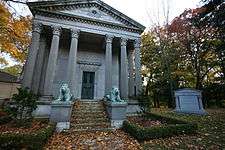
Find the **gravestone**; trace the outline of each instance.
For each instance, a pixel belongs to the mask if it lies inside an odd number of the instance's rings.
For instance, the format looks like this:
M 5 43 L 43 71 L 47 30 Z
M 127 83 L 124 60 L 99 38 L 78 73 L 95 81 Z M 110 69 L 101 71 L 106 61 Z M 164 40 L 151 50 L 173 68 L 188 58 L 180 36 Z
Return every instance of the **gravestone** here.
M 182 89 L 175 91 L 176 105 L 175 113 L 176 112 L 181 113 L 196 114 L 203 115 L 207 114 L 203 107 L 202 100 L 202 95 L 201 91 L 192 89 L 185 88 L 187 89 Z

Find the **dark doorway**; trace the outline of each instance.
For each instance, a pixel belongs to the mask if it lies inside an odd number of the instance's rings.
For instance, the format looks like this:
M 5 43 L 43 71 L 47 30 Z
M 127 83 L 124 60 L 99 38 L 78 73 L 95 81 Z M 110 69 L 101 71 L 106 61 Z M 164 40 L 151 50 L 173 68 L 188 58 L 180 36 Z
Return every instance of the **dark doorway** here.
M 95 78 L 95 73 L 93 72 L 83 72 L 82 88 L 82 92 L 81 97 L 83 99 L 94 99 L 94 86 L 95 80 L 94 82 Z

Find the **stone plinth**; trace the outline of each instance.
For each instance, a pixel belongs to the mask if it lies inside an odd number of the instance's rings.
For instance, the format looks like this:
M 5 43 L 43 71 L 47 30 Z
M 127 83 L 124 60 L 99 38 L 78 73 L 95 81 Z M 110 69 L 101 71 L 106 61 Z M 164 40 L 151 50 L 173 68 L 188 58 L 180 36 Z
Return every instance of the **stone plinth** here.
M 51 104 L 51 108 L 50 121 L 53 122 L 59 123 L 60 122 L 70 122 L 71 115 L 73 103 L 66 103 L 60 102 L 56 103 L 54 102 L 52 103 Z
M 121 128 L 125 119 L 126 119 L 126 115 L 127 105 L 129 105 L 125 102 L 119 103 L 105 102 L 105 106 L 106 106 L 107 113 L 111 121 L 111 126 L 114 128 Z
M 202 100 L 202 96 L 201 91 L 190 89 L 183 89 L 175 91 L 176 105 L 175 113 L 176 112 L 181 113 L 196 114 L 203 115 L 207 114 L 203 107 Z

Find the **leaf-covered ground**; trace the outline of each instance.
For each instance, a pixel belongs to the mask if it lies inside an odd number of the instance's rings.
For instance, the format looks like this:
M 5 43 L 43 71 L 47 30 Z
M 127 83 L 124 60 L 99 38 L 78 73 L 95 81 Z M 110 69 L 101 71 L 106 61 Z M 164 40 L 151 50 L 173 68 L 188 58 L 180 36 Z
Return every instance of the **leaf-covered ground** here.
M 38 121 L 34 120 L 29 127 L 16 127 L 15 124 L 16 123 L 10 122 L 6 124 L 0 125 L 0 133 L 3 134 L 14 133 L 16 134 L 31 133 L 38 131 L 43 128 L 47 127 L 48 125 L 48 124 Z
M 157 139 L 144 142 L 140 144 L 135 140 L 131 137 L 122 131 L 118 130 L 113 132 L 82 132 L 84 133 L 75 132 L 71 134 L 67 133 L 55 134 L 49 141 L 46 145 L 45 150 L 66 149 L 70 150 L 85 149 L 93 149 L 100 150 L 104 149 L 115 150 L 123 150 L 150 149 L 169 149 L 173 150 L 180 149 L 201 150 L 209 149 L 216 150 L 225 149 L 225 109 L 218 109 L 216 110 L 206 110 L 210 114 L 207 116 L 186 115 L 176 114 L 171 111 L 167 110 L 153 110 L 153 112 L 159 114 L 183 120 L 197 123 L 199 125 L 199 129 L 198 134 L 194 135 L 185 135 L 174 137 L 162 139 Z
M 199 130 L 197 135 L 186 135 L 169 138 L 152 140 L 142 143 L 143 150 L 144 149 L 187 149 L 194 150 L 209 149 L 216 150 L 225 149 L 225 109 L 218 109 L 216 110 L 208 110 L 206 111 L 210 114 L 207 116 L 183 115 L 179 115 L 167 110 L 153 110 L 153 112 L 158 114 L 188 121 L 197 123 L 199 126 Z
M 117 131 L 109 132 L 78 132 L 68 133 L 54 134 L 54 136 L 50 139 L 45 148 L 47 150 L 137 150 L 141 149 L 140 144 L 135 140 L 121 130 L 115 130 Z

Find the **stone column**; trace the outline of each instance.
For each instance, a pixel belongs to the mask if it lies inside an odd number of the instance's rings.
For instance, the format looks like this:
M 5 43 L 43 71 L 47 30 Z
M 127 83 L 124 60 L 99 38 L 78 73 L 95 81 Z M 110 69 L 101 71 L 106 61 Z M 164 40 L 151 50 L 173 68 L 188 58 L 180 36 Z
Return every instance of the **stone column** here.
M 79 33 L 80 31 L 76 29 L 71 29 L 71 42 L 69 56 L 67 71 L 67 81 L 71 90 L 71 92 L 74 98 L 76 95 L 76 88 L 75 84 L 76 80 L 76 73 L 77 57 L 77 53 L 78 43 Z
M 110 92 L 112 89 L 112 46 L 113 36 L 111 35 L 106 35 L 105 39 L 106 41 L 106 45 L 105 60 L 105 95 L 110 94 Z
M 138 40 L 135 40 L 134 46 L 135 50 L 135 80 L 136 90 L 136 94 L 139 95 L 142 91 L 142 86 L 141 71 L 141 65 L 140 50 L 140 46 L 141 42 L 140 39 L 136 39 Z
M 53 35 L 51 45 L 49 56 L 46 72 L 45 82 L 44 87 L 44 96 L 52 96 L 53 83 L 55 75 L 57 59 L 58 56 L 59 44 L 61 29 L 61 27 L 55 27 L 57 26 L 53 27 Z
M 127 53 L 127 39 L 121 38 L 121 47 L 120 62 L 120 86 L 121 98 L 126 99 L 128 99 L 128 68 Z
M 128 83 L 129 87 L 129 96 L 134 96 L 134 82 L 135 84 L 134 80 L 135 82 L 134 75 L 134 65 L 135 67 L 134 62 L 134 51 L 132 50 L 130 51 L 129 52 L 128 57 L 129 71 L 129 85 Z
M 34 72 L 35 65 L 38 52 L 39 47 L 39 43 L 41 30 L 42 25 L 40 23 L 34 22 L 33 23 L 33 28 L 31 44 L 30 46 L 28 55 L 25 67 L 24 75 L 22 83 L 22 87 L 27 87 L 31 89 L 32 83 Z
M 46 37 L 42 36 L 40 40 L 39 52 L 38 53 L 36 62 L 35 67 L 35 69 L 33 77 L 32 91 L 36 94 L 38 94 L 39 90 L 39 87 L 41 80 L 42 69 L 44 58 L 46 46 Z

